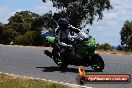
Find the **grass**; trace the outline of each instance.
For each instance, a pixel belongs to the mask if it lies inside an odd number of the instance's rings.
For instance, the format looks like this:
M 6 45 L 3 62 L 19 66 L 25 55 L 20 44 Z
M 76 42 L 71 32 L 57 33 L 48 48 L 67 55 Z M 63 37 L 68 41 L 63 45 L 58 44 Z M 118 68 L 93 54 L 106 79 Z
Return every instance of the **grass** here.
M 3 74 L 0 74 L 0 88 L 70 88 L 70 87 L 59 84 L 54 83 L 50 83 L 45 81 L 33 79 L 24 78 L 20 77 L 16 77 Z

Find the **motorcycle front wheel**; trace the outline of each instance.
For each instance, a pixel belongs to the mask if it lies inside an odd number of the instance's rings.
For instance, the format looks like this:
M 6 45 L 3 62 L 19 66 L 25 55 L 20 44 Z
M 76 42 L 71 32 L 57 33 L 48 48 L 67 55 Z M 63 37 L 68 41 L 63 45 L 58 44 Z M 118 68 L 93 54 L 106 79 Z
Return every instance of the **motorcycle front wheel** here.
M 61 68 L 67 68 L 68 64 L 66 63 L 65 62 L 62 57 L 61 58 L 60 52 L 56 51 L 58 50 L 53 49 L 52 51 L 53 57 L 54 62 Z
M 95 54 L 93 57 L 93 61 L 91 62 L 93 62 L 91 66 L 93 70 L 99 72 L 103 71 L 105 64 L 104 66 L 104 62 L 102 58 L 99 54 Z

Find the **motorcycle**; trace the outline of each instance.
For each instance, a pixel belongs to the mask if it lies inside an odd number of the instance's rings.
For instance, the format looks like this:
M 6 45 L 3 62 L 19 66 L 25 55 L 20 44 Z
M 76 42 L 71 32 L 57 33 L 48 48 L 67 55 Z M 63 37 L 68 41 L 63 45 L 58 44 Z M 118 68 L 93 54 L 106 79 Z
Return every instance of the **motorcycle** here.
M 91 36 L 86 34 L 84 31 L 80 31 L 79 33 L 74 35 L 74 37 L 70 35 L 69 36 L 70 43 L 72 43 L 72 47 L 61 47 L 59 44 L 59 42 L 57 38 L 50 32 L 46 30 L 41 31 L 41 33 L 42 36 L 46 41 L 49 46 L 53 48 L 52 51 L 46 50 L 44 50 L 44 54 L 45 54 L 51 58 L 52 58 L 55 63 L 60 67 L 63 68 L 67 68 L 68 65 L 81 66 L 87 66 L 85 67 L 91 66 L 94 71 L 101 71 L 103 70 L 105 65 L 104 66 L 104 62 L 102 58 L 96 51 L 97 47 L 96 49 L 96 43 L 95 39 Z

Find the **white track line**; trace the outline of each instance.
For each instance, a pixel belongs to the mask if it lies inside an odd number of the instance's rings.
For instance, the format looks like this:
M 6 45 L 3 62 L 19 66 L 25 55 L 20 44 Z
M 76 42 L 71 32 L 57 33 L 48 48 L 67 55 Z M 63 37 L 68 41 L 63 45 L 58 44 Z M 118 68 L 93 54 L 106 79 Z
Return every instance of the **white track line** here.
M 40 80 L 49 82 L 54 83 L 62 84 L 73 88 L 94 88 L 92 87 L 82 86 L 80 85 L 67 83 L 61 82 L 50 80 L 43 79 L 39 78 L 31 77 L 18 75 L 7 73 L 0 72 L 0 74 L 4 74 L 10 76 L 21 77 L 25 78 L 32 79 Z

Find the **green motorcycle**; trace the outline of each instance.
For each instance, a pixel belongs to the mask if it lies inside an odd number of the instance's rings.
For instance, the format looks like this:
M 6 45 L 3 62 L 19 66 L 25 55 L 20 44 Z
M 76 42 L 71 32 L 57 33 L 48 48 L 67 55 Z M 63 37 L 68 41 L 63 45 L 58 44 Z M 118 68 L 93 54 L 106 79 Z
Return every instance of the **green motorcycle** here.
M 104 62 L 102 58 L 96 51 L 96 43 L 95 39 L 91 36 L 87 35 L 83 32 L 82 31 L 77 34 L 76 33 L 76 37 L 71 37 L 68 39 L 72 41 L 69 42 L 72 44 L 72 47 L 60 47 L 60 46 L 56 37 L 53 36 L 50 32 L 46 30 L 47 31 L 42 31 L 41 34 L 45 39 L 47 43 L 47 44 L 53 48 L 52 51 L 46 50 L 44 50 L 44 54 L 45 54 L 53 59 L 56 64 L 60 67 L 63 68 L 67 68 L 68 65 L 81 66 L 87 66 L 85 67 L 91 66 L 93 70 L 98 71 L 102 71 L 104 68 Z

